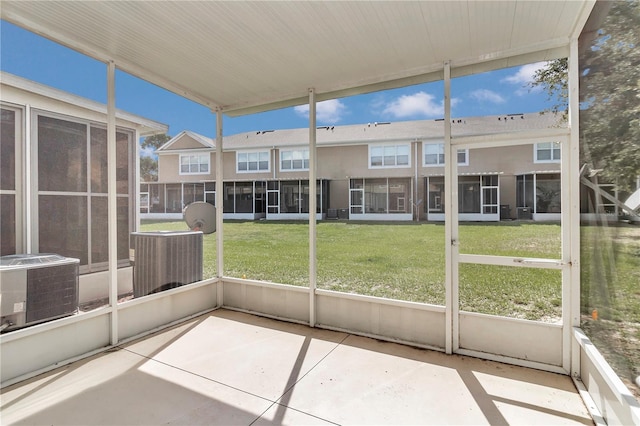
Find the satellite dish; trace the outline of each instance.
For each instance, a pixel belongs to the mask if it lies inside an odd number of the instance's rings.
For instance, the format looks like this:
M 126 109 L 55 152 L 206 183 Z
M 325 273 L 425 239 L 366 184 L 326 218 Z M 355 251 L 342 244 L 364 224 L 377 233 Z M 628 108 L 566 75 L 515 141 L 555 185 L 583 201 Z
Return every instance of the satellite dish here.
M 183 213 L 183 217 L 189 228 L 194 231 L 201 231 L 205 234 L 209 234 L 215 232 L 216 228 L 216 207 L 207 202 L 199 201 L 190 204 L 185 207 Z

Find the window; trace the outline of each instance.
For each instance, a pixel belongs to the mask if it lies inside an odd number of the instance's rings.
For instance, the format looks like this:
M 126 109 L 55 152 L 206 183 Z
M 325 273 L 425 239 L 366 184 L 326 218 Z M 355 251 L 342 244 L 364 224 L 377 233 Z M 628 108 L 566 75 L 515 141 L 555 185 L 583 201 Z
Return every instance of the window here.
M 369 145 L 369 167 L 372 168 L 399 167 L 410 167 L 410 144 L 396 144 L 394 145 Z
M 102 127 L 80 121 L 75 121 L 36 114 L 37 148 L 37 182 L 35 182 L 37 194 L 38 231 L 35 246 L 39 252 L 49 252 L 80 259 L 81 272 L 91 272 L 105 269 L 108 258 L 108 232 L 104 225 L 107 221 L 107 131 Z M 120 260 L 128 263 L 129 239 L 131 216 L 130 201 L 132 174 L 132 133 L 118 130 L 116 136 L 117 255 Z
M 309 149 L 302 149 L 300 150 L 294 150 L 280 151 L 281 167 L 280 167 L 282 171 L 304 171 L 309 169 Z
M 180 154 L 180 175 L 191 174 L 208 174 L 210 169 L 210 157 L 209 153 L 203 153 L 199 154 Z
M 468 165 L 468 150 L 463 149 L 459 149 L 457 152 L 457 157 L 458 165 Z
M 237 172 L 241 173 L 248 172 L 268 172 L 270 169 L 269 160 L 270 158 L 269 151 L 257 151 L 253 152 L 237 152 Z
M 423 144 L 424 158 L 424 165 L 444 165 L 445 160 L 444 157 L 444 144 Z
M 561 150 L 560 143 L 556 142 L 548 142 L 544 143 L 537 143 L 534 148 L 534 162 L 539 163 L 560 162 L 561 158 Z
M 423 166 L 442 166 L 445 164 L 444 143 L 423 143 L 423 149 L 424 157 L 423 162 Z M 468 165 L 468 149 L 459 149 L 457 152 L 457 157 L 458 165 Z
M 16 254 L 21 247 L 19 230 L 21 228 L 15 219 L 20 216 L 20 179 L 16 179 L 17 172 L 20 162 L 20 143 L 21 139 L 19 134 L 21 127 L 20 110 L 2 107 L 1 112 L 0 159 L 0 235 L 0 255 Z

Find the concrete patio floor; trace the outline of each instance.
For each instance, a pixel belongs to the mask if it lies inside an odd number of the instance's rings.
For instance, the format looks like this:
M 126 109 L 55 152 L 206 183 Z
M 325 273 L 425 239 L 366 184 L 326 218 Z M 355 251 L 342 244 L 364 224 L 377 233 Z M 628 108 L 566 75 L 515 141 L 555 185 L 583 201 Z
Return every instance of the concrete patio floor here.
M 3 389 L 1 397 L 1 423 L 35 425 L 155 425 L 166 424 L 189 425 L 344 424 L 594 424 L 570 377 L 500 363 L 424 350 L 343 333 L 311 328 L 221 309 L 160 332 Z

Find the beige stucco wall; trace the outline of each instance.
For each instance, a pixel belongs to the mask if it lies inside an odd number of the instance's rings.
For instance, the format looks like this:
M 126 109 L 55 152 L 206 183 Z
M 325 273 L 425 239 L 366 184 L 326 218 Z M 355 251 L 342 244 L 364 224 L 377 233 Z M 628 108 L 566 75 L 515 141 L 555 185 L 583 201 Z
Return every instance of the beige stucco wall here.
M 342 209 L 349 209 L 349 180 L 345 178 L 342 179 L 332 179 L 329 183 L 329 208 Z
M 560 163 L 534 163 L 534 145 L 518 145 L 514 146 L 494 148 L 474 149 L 469 151 L 469 166 L 464 166 L 459 168 L 460 173 L 471 172 L 494 171 L 502 171 L 505 175 L 512 174 L 521 174 L 538 170 L 560 170 Z
M 173 150 L 194 149 L 198 149 L 203 148 L 203 144 L 186 134 L 183 134 L 179 139 L 174 141 L 171 145 L 170 148 Z

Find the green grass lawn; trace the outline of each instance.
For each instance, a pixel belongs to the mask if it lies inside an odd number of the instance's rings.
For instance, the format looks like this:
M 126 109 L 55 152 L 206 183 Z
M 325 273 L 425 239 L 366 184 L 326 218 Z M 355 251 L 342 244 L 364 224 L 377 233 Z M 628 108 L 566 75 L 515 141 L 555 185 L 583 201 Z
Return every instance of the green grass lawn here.
M 441 305 L 445 304 L 445 230 L 443 224 L 425 223 L 359 223 L 340 221 L 324 221 L 317 224 L 317 284 L 319 288 L 352 293 Z M 624 320 L 640 323 L 640 230 L 636 227 L 607 229 L 583 227 L 583 296 L 583 312 L 599 309 L 601 319 Z M 229 221 L 224 223 L 224 275 L 307 287 L 309 280 L 309 226 L 305 222 Z M 460 264 L 459 271 L 460 306 L 461 310 L 535 320 L 558 321 L 561 317 L 561 271 L 552 270 L 469 264 Z M 560 225 L 514 222 L 495 223 L 466 223 L 460 225 L 460 253 L 559 259 L 561 251 Z M 216 276 L 216 234 L 204 238 L 205 277 Z M 142 231 L 187 229 L 183 222 L 152 222 L 143 224 Z M 609 283 L 597 286 L 592 281 Z
M 581 284 L 581 302 L 583 314 L 581 326 L 616 372 L 632 391 L 640 401 L 640 389 L 634 383 L 635 378 L 640 376 L 640 226 L 627 226 L 609 227 L 587 227 L 582 229 L 581 238 L 582 277 Z M 591 314 L 595 309 L 598 314 L 596 321 Z
M 443 225 L 430 223 L 375 223 L 327 222 L 317 224 L 317 283 L 319 288 L 352 293 L 441 305 L 445 304 L 445 237 Z M 224 275 L 257 280 L 304 286 L 308 285 L 309 253 L 308 249 L 309 231 L 308 224 L 303 222 L 230 221 L 224 223 Z M 556 321 L 561 317 L 561 277 L 559 271 L 545 271 L 538 269 L 500 267 L 481 265 L 460 265 L 460 303 L 463 310 L 537 320 Z M 460 227 L 460 248 L 462 253 L 521 256 L 526 257 L 560 258 L 560 229 L 558 225 L 512 223 L 505 224 L 465 224 Z M 216 238 L 213 234 L 205 236 L 205 277 L 216 276 Z M 182 222 L 143 224 L 142 231 L 187 229 Z

